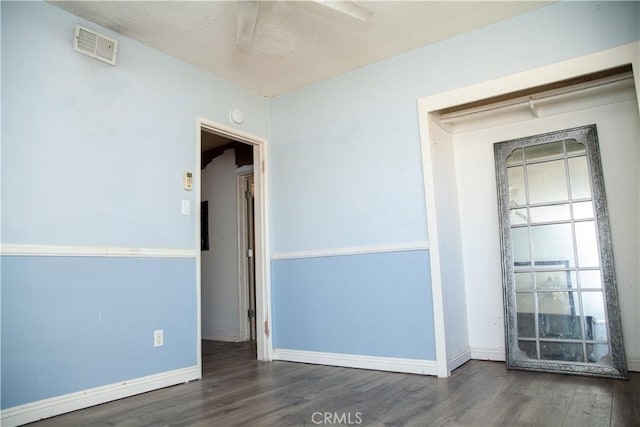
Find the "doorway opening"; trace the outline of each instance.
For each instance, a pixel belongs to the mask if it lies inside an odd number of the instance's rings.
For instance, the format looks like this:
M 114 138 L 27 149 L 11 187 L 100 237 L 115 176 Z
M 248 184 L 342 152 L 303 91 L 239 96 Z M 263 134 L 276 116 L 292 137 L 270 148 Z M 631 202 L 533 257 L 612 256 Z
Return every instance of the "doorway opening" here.
M 269 330 L 269 292 L 266 256 L 268 252 L 265 225 L 266 200 L 264 196 L 265 182 L 264 166 L 265 140 L 218 124 L 200 119 L 198 123 L 200 168 L 197 188 L 201 208 L 197 223 L 200 242 L 199 273 L 200 290 L 199 319 L 202 358 L 218 347 L 214 343 L 236 343 L 258 360 L 269 360 L 270 337 Z

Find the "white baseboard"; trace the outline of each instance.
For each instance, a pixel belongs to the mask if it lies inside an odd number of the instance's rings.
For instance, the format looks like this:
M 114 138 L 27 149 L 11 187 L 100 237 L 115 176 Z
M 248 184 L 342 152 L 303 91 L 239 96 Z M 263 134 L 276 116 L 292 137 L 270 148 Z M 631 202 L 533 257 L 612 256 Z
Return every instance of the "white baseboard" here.
M 500 361 L 506 361 L 505 351 L 504 348 L 480 347 L 471 347 L 471 359 L 483 360 Z
M 627 355 L 626 357 L 627 361 L 627 367 L 629 371 L 638 372 L 640 372 L 640 356 L 631 356 Z
M 375 370 L 408 373 L 437 376 L 436 362 L 432 360 L 425 360 L 370 356 L 307 351 L 280 349 L 275 349 L 272 355 L 272 359 L 277 360 L 344 367 Z
M 223 335 L 212 333 L 208 333 L 202 332 L 202 339 L 205 340 L 217 341 L 230 342 L 238 342 L 247 341 L 238 336 L 231 336 Z
M 0 424 L 4 427 L 11 427 L 20 425 L 100 404 L 146 392 L 194 380 L 201 378 L 201 369 L 197 366 L 185 368 L 94 388 L 38 401 L 5 409 L 0 412 Z
M 452 371 L 461 366 L 472 358 L 471 351 L 471 347 L 466 347 L 458 352 L 450 356 L 448 366 L 449 364 L 449 370 Z

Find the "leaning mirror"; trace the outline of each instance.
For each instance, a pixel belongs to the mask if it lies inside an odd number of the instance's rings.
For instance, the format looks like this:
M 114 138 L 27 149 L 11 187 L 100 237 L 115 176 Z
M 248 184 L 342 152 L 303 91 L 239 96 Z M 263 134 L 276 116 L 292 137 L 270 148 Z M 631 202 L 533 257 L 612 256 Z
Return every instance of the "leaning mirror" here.
M 627 375 L 606 202 L 596 126 L 590 125 L 577 128 L 501 142 L 494 144 L 501 234 L 507 361 L 508 368 L 622 378 Z

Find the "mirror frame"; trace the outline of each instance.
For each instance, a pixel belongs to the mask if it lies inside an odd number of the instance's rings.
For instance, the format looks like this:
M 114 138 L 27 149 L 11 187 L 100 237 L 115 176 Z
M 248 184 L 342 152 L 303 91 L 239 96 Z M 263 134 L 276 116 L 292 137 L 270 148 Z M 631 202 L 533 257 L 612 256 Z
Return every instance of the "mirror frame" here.
M 494 143 L 494 154 L 496 175 L 501 245 L 503 294 L 505 314 L 505 344 L 507 369 L 513 369 L 617 378 L 627 378 L 627 369 L 617 292 L 616 278 L 608 213 L 596 125 L 584 126 Z M 585 145 L 593 196 L 594 216 L 597 227 L 603 285 L 611 359 L 612 366 L 583 362 L 530 359 L 531 360 L 519 360 L 515 357 L 518 351 L 516 295 L 515 291 L 511 228 L 509 212 L 509 186 L 507 180 L 507 158 L 515 149 L 573 138 Z

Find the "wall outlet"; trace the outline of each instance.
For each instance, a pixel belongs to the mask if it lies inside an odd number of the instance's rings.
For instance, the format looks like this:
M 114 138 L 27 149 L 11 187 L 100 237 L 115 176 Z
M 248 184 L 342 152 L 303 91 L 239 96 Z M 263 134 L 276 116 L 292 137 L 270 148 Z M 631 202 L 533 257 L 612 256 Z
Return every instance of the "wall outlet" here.
M 161 329 L 159 330 L 154 330 L 154 347 L 158 347 L 163 346 L 164 342 L 163 337 L 163 330 Z

